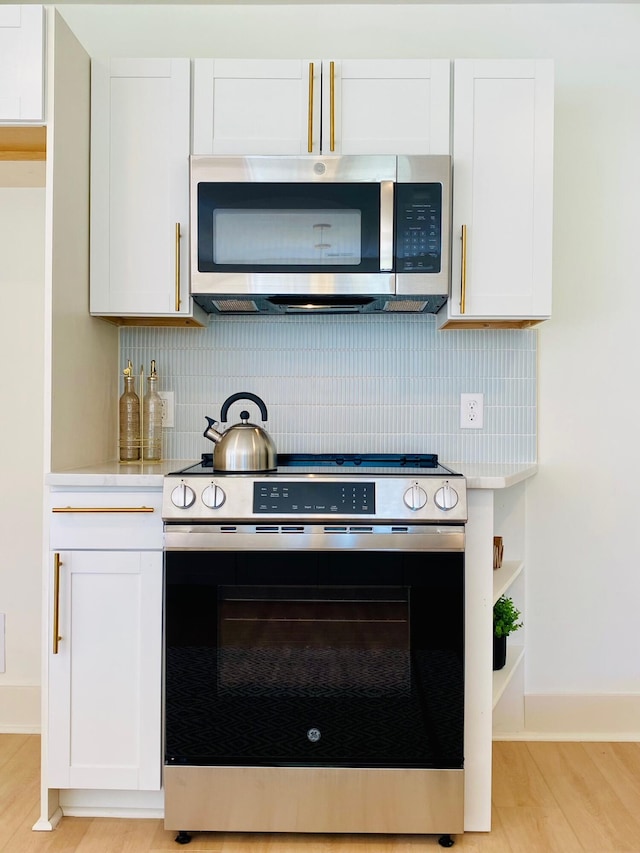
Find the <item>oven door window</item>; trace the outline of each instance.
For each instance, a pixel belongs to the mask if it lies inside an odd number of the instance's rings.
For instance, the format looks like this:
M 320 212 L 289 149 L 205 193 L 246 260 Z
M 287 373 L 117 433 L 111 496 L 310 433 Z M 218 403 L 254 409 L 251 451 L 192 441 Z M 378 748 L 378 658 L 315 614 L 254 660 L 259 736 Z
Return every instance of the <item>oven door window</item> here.
M 167 762 L 190 764 L 314 764 L 346 766 L 462 767 L 463 718 L 463 566 L 462 555 L 365 553 L 355 558 L 348 553 L 270 552 L 197 554 L 168 552 L 166 559 L 166 648 L 165 697 Z
M 378 272 L 380 268 L 380 185 L 376 183 L 347 184 L 283 183 L 198 183 L 198 271 L 206 272 Z

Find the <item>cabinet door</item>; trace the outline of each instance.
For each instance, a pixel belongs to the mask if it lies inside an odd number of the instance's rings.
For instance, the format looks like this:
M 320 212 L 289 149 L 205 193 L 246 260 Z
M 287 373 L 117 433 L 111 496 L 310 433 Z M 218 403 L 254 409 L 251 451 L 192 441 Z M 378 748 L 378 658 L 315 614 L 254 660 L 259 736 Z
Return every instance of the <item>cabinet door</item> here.
M 51 623 L 49 634 L 49 756 L 47 786 L 54 788 L 78 788 L 159 790 L 161 783 L 161 711 L 162 555 L 161 551 L 64 551 L 57 554 L 60 561 L 58 595 L 56 603 L 56 583 L 52 584 Z M 54 627 L 56 607 L 59 615 L 59 640 L 55 649 Z M 54 574 L 56 559 L 55 553 L 52 558 Z
M 189 316 L 191 312 L 188 283 L 189 207 L 190 60 L 147 60 L 113 59 L 107 62 L 92 62 L 91 195 L 91 313 L 101 315 L 146 316 Z
M 0 7 L 0 123 L 26 123 L 31 122 L 42 123 L 44 116 L 43 94 L 44 66 L 44 11 L 41 5 L 9 5 Z
M 551 61 L 486 61 L 463 60 L 454 62 L 453 146 L 453 243 L 451 297 L 446 307 L 446 319 L 468 322 L 475 320 L 539 320 L 549 317 L 551 309 L 552 192 L 553 144 L 553 66 Z
M 321 63 L 297 60 L 254 60 L 204 59 L 194 61 L 193 153 L 205 155 L 297 155 L 320 151 Z
M 394 60 L 344 60 L 323 62 L 322 113 L 323 153 L 360 154 L 450 154 L 450 60 Z
M 450 64 L 448 60 L 344 60 L 338 61 L 258 60 L 195 60 L 194 65 L 194 99 L 193 154 L 261 155 L 338 154 L 449 154 Z

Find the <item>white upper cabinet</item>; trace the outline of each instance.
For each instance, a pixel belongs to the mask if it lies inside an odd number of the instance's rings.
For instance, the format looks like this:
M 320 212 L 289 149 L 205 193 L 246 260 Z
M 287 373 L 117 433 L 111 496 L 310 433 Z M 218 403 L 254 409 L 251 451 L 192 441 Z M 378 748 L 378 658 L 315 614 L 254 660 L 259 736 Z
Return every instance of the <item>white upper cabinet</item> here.
M 450 64 L 448 60 L 205 60 L 194 60 L 193 153 L 203 155 L 400 154 L 449 154 L 449 128 Z
M 44 8 L 40 5 L 0 5 L 0 124 L 13 124 L 44 123 Z
M 193 62 L 193 141 L 192 150 L 193 154 L 238 155 L 250 154 L 271 155 L 294 155 L 306 153 L 310 133 L 313 147 L 318 151 L 320 123 L 320 64 L 297 60 L 255 60 L 199 59 Z
M 120 322 L 142 317 L 188 325 L 193 323 L 194 311 L 189 294 L 189 167 L 190 127 L 190 61 L 186 59 L 112 59 L 92 62 L 91 168 L 90 311 L 95 315 L 118 318 Z
M 395 60 L 345 60 L 323 63 L 322 151 L 344 154 L 390 154 L 405 155 L 450 153 L 450 60 Z M 332 149 L 332 126 L 334 140 Z
M 553 175 L 553 61 L 458 60 L 454 63 L 452 284 L 450 299 L 438 315 L 439 326 L 526 326 L 551 316 Z

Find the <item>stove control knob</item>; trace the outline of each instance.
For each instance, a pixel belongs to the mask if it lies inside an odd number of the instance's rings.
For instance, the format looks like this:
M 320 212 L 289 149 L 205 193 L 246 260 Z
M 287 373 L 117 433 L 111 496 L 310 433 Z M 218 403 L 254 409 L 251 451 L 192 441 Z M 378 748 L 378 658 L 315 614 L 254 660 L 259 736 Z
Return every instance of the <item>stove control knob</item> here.
M 224 503 L 227 498 L 223 489 L 211 482 L 204 490 L 202 494 L 202 501 L 207 508 L 215 509 L 220 508 Z
M 458 504 L 458 493 L 447 483 L 446 483 L 437 490 L 434 496 L 434 500 L 438 508 L 444 511 L 452 510 Z
M 194 490 L 184 482 L 182 482 L 177 486 L 175 487 L 171 493 L 171 498 L 172 502 L 177 508 L 186 509 L 190 507 L 194 504 L 196 496 Z
M 423 508 L 427 502 L 427 494 L 423 488 L 416 483 L 415 483 L 404 493 L 404 502 L 409 509 L 413 511 L 416 511 Z

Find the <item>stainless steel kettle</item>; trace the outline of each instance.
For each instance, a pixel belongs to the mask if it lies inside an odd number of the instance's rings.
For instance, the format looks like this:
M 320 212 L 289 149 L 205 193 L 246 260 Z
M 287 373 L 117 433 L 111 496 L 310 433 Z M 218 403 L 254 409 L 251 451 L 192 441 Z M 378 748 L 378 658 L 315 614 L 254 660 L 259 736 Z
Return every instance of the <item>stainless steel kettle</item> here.
M 249 412 L 243 410 L 240 414 L 241 423 L 234 424 L 221 433 L 213 427 L 218 423 L 212 418 L 206 417 L 208 426 L 203 435 L 215 443 L 213 458 L 214 470 L 230 472 L 258 472 L 275 470 L 277 465 L 277 453 L 273 442 L 267 431 L 256 425 L 248 422 Z M 222 405 L 220 419 L 221 423 L 226 423 L 228 411 L 231 405 L 239 400 L 246 399 L 252 401 L 259 407 L 263 422 L 268 418 L 266 406 L 259 396 L 246 392 L 240 392 L 230 396 Z

